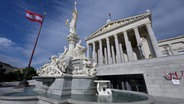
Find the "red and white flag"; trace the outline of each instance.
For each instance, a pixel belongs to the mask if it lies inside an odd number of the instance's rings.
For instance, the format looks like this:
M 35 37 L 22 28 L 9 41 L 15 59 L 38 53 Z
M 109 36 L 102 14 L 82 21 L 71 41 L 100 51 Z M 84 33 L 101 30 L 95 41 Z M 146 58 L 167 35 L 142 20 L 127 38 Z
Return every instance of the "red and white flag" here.
M 43 20 L 43 16 L 39 14 L 33 12 L 29 10 L 26 10 L 26 18 L 30 20 L 31 21 L 37 22 L 41 24 L 42 24 Z

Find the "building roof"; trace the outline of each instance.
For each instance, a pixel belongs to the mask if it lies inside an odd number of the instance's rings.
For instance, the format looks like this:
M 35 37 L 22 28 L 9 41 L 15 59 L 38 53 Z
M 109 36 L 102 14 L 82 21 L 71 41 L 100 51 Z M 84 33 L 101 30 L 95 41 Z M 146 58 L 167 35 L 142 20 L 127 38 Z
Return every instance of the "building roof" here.
M 182 36 L 173 37 L 161 40 L 158 41 L 158 43 L 160 43 L 170 41 L 178 39 L 184 38 L 184 35 L 180 35 Z
M 107 32 L 120 27 L 124 26 L 137 21 L 148 17 L 148 19 L 149 17 L 151 22 L 151 12 L 147 12 L 145 13 L 133 16 L 118 20 L 112 21 L 107 23 L 103 26 L 93 33 L 88 37 L 85 39 L 86 41 L 91 39 L 102 34 L 103 33 Z

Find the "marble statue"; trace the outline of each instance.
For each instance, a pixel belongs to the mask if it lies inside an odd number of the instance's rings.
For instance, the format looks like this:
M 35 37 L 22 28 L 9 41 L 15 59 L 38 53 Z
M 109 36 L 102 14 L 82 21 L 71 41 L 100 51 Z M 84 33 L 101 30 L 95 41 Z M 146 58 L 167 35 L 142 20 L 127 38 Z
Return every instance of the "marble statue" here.
M 72 55 L 73 53 L 73 58 L 76 59 L 86 59 L 85 53 L 87 49 L 88 48 L 83 47 L 81 44 L 81 39 L 76 45 L 76 46 L 73 50 Z
M 69 23 L 69 19 L 66 20 L 66 25 L 68 26 L 69 24 L 69 32 L 72 33 L 76 33 L 76 24 L 78 17 L 78 12 L 76 6 L 77 3 L 75 1 L 75 6 L 72 14 L 72 18 L 70 24 L 67 23 Z
M 76 32 L 76 24 L 78 16 L 77 8 L 76 7 L 76 2 L 75 5 L 73 12 L 71 21 L 67 20 L 66 24 L 69 28 L 69 34 L 68 34 L 66 39 L 68 40 L 68 47 L 64 46 L 63 51 L 58 54 L 54 55 L 52 55 L 50 62 L 47 63 L 42 66 L 37 70 L 38 76 L 37 76 L 33 78 L 37 81 L 35 87 L 37 91 L 44 92 L 45 94 L 61 96 L 66 96 L 75 94 L 88 95 L 94 94 L 96 92 L 94 88 L 95 88 L 95 85 L 93 81 L 95 78 L 96 80 L 97 63 L 95 63 L 89 59 L 87 59 L 86 54 L 87 48 L 81 45 L 82 41 L 80 40 L 79 42 L 79 37 L 77 33 Z M 58 46 L 60 46 L 59 43 Z M 62 38 L 61 41 L 63 40 Z
M 86 59 L 87 60 L 83 60 L 83 66 L 84 64 L 83 69 L 84 71 L 85 69 L 86 74 L 89 76 L 95 76 L 96 75 L 97 63 L 93 63 L 90 61 Z
M 69 35 L 67 37 L 69 45 L 68 49 L 71 50 L 75 47 L 76 44 L 79 40 L 79 36 L 77 34 L 76 29 L 76 25 L 78 17 L 78 12 L 76 6 L 77 3 L 75 1 L 74 11 L 73 9 L 72 18 L 70 22 L 69 19 L 66 20 L 66 24 L 69 28 Z
M 58 59 L 54 54 L 51 58 L 51 62 L 49 63 L 44 64 L 38 71 L 38 75 L 41 76 L 52 76 L 53 75 L 58 76 L 62 76 L 63 74 L 63 72 L 59 69 L 58 64 Z
M 65 51 L 58 57 L 57 58 L 54 54 L 51 58 L 51 62 L 44 65 L 38 70 L 38 75 L 41 76 L 62 76 L 66 74 L 68 74 L 67 71 L 68 70 L 72 70 L 72 75 L 76 75 L 91 76 L 95 76 L 96 74 L 97 64 L 88 60 L 85 55 L 86 49 L 86 48 L 78 44 L 70 53 L 69 55 L 66 53 L 70 52 L 65 48 Z M 71 63 L 72 60 L 82 60 L 81 66 L 82 65 L 83 67 L 81 68 L 77 67 Z
M 97 64 L 93 62 L 88 60 L 85 55 L 85 53 L 87 49 L 81 45 L 81 41 L 78 42 L 80 43 L 77 43 L 74 49 L 70 51 L 64 46 L 64 52 L 57 57 L 58 56 L 53 55 L 51 58 L 51 62 L 44 65 L 38 70 L 38 75 L 41 76 L 62 76 L 68 74 L 76 75 L 89 76 L 95 76 L 96 74 Z M 80 68 L 71 62 L 75 60 L 81 60 L 81 65 L 79 66 L 83 66 Z M 71 70 L 71 73 L 66 73 L 69 72 L 70 72 Z
M 108 80 L 94 80 L 96 81 L 93 81 L 97 83 L 97 87 L 95 88 L 97 88 L 97 92 L 96 95 L 101 96 L 101 95 L 106 96 L 111 96 L 112 94 L 112 92 L 110 88 L 110 81 Z
M 63 59 L 65 56 L 68 50 L 65 45 L 64 47 L 64 52 L 63 53 L 59 55 L 59 59 Z
M 82 68 L 76 67 L 75 66 L 75 70 L 72 71 L 73 76 L 74 75 L 81 76 L 95 76 L 96 74 L 97 64 L 96 63 L 92 63 L 92 62 L 86 59 L 85 60 L 84 59 L 82 63 L 83 67 Z
M 79 38 L 77 34 L 76 33 L 76 24 L 78 16 L 78 14 L 76 6 L 76 1 L 72 16 L 72 19 L 69 25 L 69 35 L 67 36 L 68 38 L 69 47 L 68 49 L 65 45 L 63 53 L 59 54 L 59 56 L 58 57 L 54 55 L 51 58 L 51 62 L 49 63 L 47 63 L 40 68 L 39 67 L 38 74 L 40 76 L 62 76 L 66 75 L 81 76 L 95 76 L 96 74 L 97 64 L 88 60 L 85 55 L 87 48 L 81 45 L 81 39 L 78 43 Z M 69 21 L 69 20 L 67 20 L 66 23 L 67 26 Z M 72 47 L 72 48 L 70 47 L 71 45 Z M 82 67 L 79 67 L 80 66 Z

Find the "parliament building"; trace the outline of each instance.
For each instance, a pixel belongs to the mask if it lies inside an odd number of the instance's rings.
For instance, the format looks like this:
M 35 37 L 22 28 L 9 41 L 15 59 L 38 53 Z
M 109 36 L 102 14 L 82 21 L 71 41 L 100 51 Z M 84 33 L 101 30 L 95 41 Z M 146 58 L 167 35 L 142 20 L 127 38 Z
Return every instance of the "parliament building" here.
M 98 63 L 97 76 L 102 79 L 110 80 L 113 88 L 117 89 L 137 91 L 147 93 L 154 96 L 158 96 L 178 98 L 184 98 L 184 80 L 183 76 L 184 66 L 184 36 L 181 36 L 158 41 L 155 36 L 152 26 L 151 12 L 146 10 L 146 13 L 114 21 L 109 21 L 103 26 L 93 33 L 86 38 L 87 49 L 88 49 L 87 53 L 87 57 L 93 60 Z

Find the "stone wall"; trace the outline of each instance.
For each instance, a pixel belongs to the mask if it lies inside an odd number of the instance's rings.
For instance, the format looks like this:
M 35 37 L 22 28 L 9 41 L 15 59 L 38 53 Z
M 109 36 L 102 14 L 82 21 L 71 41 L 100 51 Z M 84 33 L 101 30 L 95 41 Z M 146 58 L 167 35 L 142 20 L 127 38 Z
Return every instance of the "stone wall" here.
M 158 41 L 158 42 L 160 49 L 161 53 L 165 56 L 168 56 L 178 54 L 184 54 L 184 35 L 180 36 L 175 37 L 162 40 Z
M 150 59 L 135 61 L 123 63 L 107 65 L 99 66 L 97 72 L 97 76 L 110 76 L 115 75 L 113 76 L 119 75 L 138 74 L 143 74 L 146 83 L 147 91 L 148 89 L 148 94 L 155 96 L 169 97 L 178 98 L 184 98 L 184 89 L 183 91 L 184 85 L 184 79 L 183 77 L 180 81 L 180 85 L 174 85 L 171 81 L 166 79 L 164 76 L 165 76 L 164 72 L 170 73 L 170 72 L 174 73 L 176 71 L 179 73 L 179 72 L 184 71 L 184 55 L 173 55 L 175 56 L 163 57 Z M 179 74 L 180 76 L 181 74 L 181 73 Z

